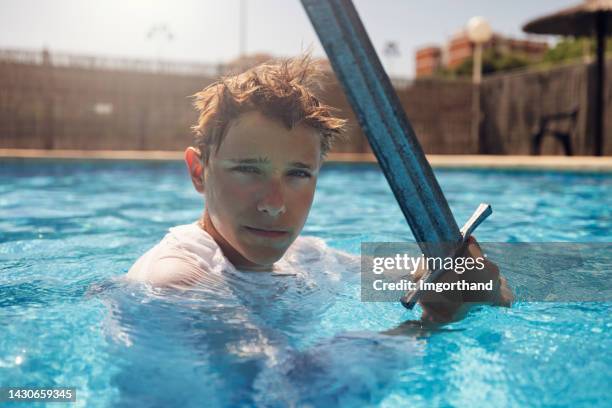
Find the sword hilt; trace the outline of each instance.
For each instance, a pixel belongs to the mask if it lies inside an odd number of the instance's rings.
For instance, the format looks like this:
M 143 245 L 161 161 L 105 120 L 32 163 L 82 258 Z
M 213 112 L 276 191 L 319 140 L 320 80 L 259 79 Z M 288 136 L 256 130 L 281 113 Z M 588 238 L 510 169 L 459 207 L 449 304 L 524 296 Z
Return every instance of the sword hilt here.
M 461 232 L 462 238 L 454 252 L 454 256 L 458 256 L 464 249 L 470 236 L 473 232 L 488 216 L 492 214 L 492 209 L 490 205 L 482 202 L 476 210 L 460 230 Z M 418 289 L 412 291 L 408 291 L 400 300 L 401 304 L 408 309 L 412 309 L 422 295 L 422 291 Z M 443 269 L 439 269 L 434 271 L 427 271 L 419 281 L 416 282 L 418 287 L 421 280 L 426 283 L 434 282 L 446 271 Z

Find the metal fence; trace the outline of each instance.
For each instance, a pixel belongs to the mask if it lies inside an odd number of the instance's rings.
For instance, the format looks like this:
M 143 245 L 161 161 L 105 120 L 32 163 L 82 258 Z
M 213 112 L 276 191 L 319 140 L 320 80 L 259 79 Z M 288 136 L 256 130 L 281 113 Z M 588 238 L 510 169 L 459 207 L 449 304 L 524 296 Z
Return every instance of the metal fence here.
M 223 74 L 226 70 L 226 64 L 211 64 L 183 61 L 174 61 L 161 59 L 157 60 L 117 57 L 106 57 L 56 52 L 40 51 L 16 49 L 0 49 L 0 61 L 24 64 L 43 65 L 52 65 L 58 67 L 67 67 L 89 69 L 112 70 L 185 75 L 216 76 Z
M 15 50 L 0 50 L 0 148 L 164 150 L 181 150 L 191 142 L 190 126 L 197 120 L 189 96 L 216 80 L 227 68 L 221 65 L 189 64 L 118 58 L 107 58 Z M 440 80 L 393 80 L 400 100 L 426 152 L 436 154 L 566 154 L 562 135 L 567 135 L 572 154 L 592 155 L 591 127 L 593 114 L 589 101 L 593 92 L 592 67 L 579 64 L 546 71 L 529 71 L 485 77 L 480 89 L 481 117 L 476 119 L 471 111 L 473 90 L 471 82 Z M 337 152 L 368 152 L 369 147 L 339 86 L 332 76 L 320 97 L 327 103 L 339 109 L 341 115 L 349 119 L 347 137 L 334 147 Z M 612 86 L 608 85 L 605 93 L 608 118 L 612 116 Z M 611 130 L 609 125 L 604 154 L 611 154 Z M 476 134 L 472 129 L 473 120 L 479 120 L 480 130 Z M 534 140 L 538 139 L 538 131 L 541 147 L 534 151 Z M 608 77 L 612 78 L 612 65 L 608 64 Z

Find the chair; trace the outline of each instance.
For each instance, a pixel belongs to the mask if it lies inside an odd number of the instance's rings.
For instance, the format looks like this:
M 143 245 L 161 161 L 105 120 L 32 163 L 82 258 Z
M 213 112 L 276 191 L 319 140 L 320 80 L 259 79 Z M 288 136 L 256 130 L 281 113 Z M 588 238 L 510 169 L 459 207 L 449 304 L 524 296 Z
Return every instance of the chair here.
M 545 136 L 549 135 L 559 141 L 563 147 L 566 156 L 572 156 L 573 154 L 571 135 L 576 131 L 578 112 L 578 107 L 568 112 L 562 112 L 541 116 L 540 118 L 538 131 L 531 136 L 532 147 L 531 152 L 532 155 L 540 155 L 542 142 Z M 554 125 L 561 122 L 568 122 L 567 131 L 559 130 Z

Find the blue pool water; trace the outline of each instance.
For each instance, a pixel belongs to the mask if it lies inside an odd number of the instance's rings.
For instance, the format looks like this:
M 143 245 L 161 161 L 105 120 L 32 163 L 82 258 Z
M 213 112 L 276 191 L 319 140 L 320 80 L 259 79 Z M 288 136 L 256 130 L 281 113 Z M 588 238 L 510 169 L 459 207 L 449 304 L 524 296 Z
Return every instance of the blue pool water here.
M 341 278 L 334 284 L 326 285 L 264 275 L 234 276 L 236 289 L 230 294 L 213 291 L 184 295 L 123 283 L 115 278 L 125 273 L 138 256 L 161 239 L 168 227 L 196 220 L 203 202 L 193 189 L 182 164 L 168 163 L 0 161 L 0 386 L 77 387 L 77 406 L 306 406 L 469 406 L 608 406 L 611 397 L 612 371 L 610 302 L 519 302 L 509 309 L 484 307 L 473 311 L 466 319 L 432 331 L 408 325 L 398 337 L 379 333 L 418 317 L 421 310 L 407 311 L 398 303 L 361 303 L 358 262 L 331 262 L 324 266 Z M 437 170 L 437 175 L 460 225 L 482 201 L 491 203 L 495 214 L 476 231 L 480 242 L 574 242 L 607 243 L 612 241 L 612 175 Z M 331 247 L 359 255 L 361 241 L 413 241 L 412 236 L 380 171 L 374 165 L 328 166 L 322 172 L 313 209 L 303 233 L 323 238 Z M 592 265 L 600 285 L 610 285 L 611 265 Z M 551 278 L 534 272 L 529 277 L 536 282 Z M 519 276 L 503 270 L 512 285 Z

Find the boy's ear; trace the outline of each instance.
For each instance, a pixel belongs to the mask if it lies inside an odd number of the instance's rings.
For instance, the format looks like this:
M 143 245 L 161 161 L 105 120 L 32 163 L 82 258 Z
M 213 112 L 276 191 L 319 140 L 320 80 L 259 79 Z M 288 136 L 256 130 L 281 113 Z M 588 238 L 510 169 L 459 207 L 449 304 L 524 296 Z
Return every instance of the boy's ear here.
M 204 193 L 204 168 L 200 151 L 196 148 L 192 147 L 188 147 L 185 152 L 184 157 L 187 167 L 191 177 L 192 182 L 196 190 L 201 193 Z

